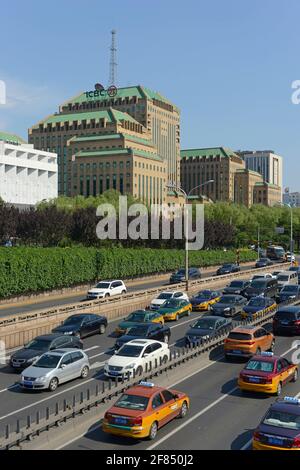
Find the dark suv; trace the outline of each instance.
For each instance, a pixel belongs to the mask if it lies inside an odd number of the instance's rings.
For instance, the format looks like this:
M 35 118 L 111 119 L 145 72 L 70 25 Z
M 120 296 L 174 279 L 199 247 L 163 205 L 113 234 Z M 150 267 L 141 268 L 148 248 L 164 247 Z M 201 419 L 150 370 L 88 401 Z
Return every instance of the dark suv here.
M 184 268 L 177 270 L 177 272 L 172 274 L 170 278 L 170 284 L 178 283 L 186 281 L 185 280 L 185 274 L 186 270 Z M 199 268 L 192 267 L 188 269 L 188 274 L 189 280 L 201 279 L 201 273 L 199 269 Z
M 278 284 L 277 280 L 273 279 L 269 279 L 259 278 L 260 279 L 255 279 L 251 282 L 250 286 L 246 288 L 243 295 L 249 299 L 253 297 L 260 296 L 270 297 L 275 298 L 277 294 L 278 288 Z
M 273 332 L 276 334 L 300 335 L 300 306 L 289 306 L 287 307 L 280 307 L 273 318 Z
M 233 273 L 241 271 L 240 270 L 240 266 L 236 264 L 232 263 L 228 263 L 223 265 L 217 270 L 216 275 L 221 275 Z

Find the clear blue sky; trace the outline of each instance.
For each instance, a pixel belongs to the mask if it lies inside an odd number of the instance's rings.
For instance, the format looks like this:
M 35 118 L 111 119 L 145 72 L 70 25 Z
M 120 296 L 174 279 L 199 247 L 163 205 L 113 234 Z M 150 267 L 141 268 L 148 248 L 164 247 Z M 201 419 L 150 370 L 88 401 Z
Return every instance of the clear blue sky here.
M 153 0 L 146 2 L 139 0 L 115 0 L 111 2 L 100 0 L 51 0 L 45 3 L 38 0 L 0 0 L 0 78 L 7 83 L 8 106 L 0 106 L 0 128 L 27 136 L 27 127 L 55 111 L 60 103 L 79 92 L 91 89 L 96 81 L 104 84 L 108 83 L 110 32 L 114 27 L 117 31 L 118 86 L 142 84 L 162 93 L 181 108 L 181 148 L 224 145 L 236 149 L 271 149 L 284 156 L 284 184 L 295 190 L 300 190 L 299 171 L 300 107 L 291 103 L 291 82 L 300 78 L 299 55 L 299 28 L 300 0 L 247 0 Z

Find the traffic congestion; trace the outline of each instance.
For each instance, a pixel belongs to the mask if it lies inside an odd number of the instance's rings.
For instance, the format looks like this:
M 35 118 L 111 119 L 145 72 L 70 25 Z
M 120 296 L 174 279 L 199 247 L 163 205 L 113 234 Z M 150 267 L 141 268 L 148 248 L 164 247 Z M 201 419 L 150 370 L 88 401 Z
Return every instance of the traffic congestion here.
M 5 400 L 0 407 L 0 426 L 10 425 L 41 403 L 52 403 L 52 398 L 61 394 L 68 399 L 75 390 L 83 390 L 87 383 L 128 378 L 138 375 L 143 376 L 147 364 L 167 363 L 171 352 L 179 348 L 196 346 L 227 328 L 228 332 L 220 357 L 189 378 L 182 378 L 174 388 L 143 380 L 126 390 L 106 414 L 98 429 L 98 437 L 91 439 L 96 446 L 127 446 L 132 438 L 139 448 L 148 448 L 147 440 L 158 440 L 177 439 L 181 433 L 171 421 L 178 418 L 197 421 L 231 394 L 227 384 L 232 385 L 234 400 L 239 399 L 239 407 L 245 400 L 252 409 L 253 403 L 258 403 L 257 411 L 262 411 L 261 417 L 250 413 L 248 418 L 257 417 L 257 430 L 249 432 L 244 447 L 257 449 L 274 448 L 300 449 L 299 438 L 291 431 L 299 430 L 300 402 L 297 397 L 298 366 L 287 356 L 292 350 L 290 346 L 294 337 L 300 334 L 300 305 L 286 305 L 286 301 L 300 301 L 298 283 L 298 268 L 293 265 L 286 271 L 256 274 L 250 278 L 231 280 L 219 289 L 202 289 L 190 296 L 183 290 L 172 290 L 174 273 L 164 291 L 150 301 L 147 308 L 134 311 L 122 319 L 110 321 L 103 315 L 84 313 L 71 315 L 50 333 L 38 336 L 10 355 L 9 364 L 0 371 L 1 395 Z M 104 297 L 109 289 L 119 282 L 120 296 L 128 289 L 123 281 L 100 281 L 104 290 L 89 290 L 87 297 L 92 294 Z M 275 312 L 273 319 L 262 326 L 254 326 L 242 322 L 257 318 L 261 312 Z M 214 405 L 203 413 L 197 409 L 201 402 L 215 397 Z M 274 418 L 276 409 L 270 401 L 280 404 L 278 418 Z M 217 441 L 205 448 L 221 448 L 221 441 Z M 88 434 L 77 441 L 79 446 L 90 439 Z M 263 407 L 263 403 L 271 404 L 268 409 Z M 223 436 L 224 447 L 228 437 Z M 213 421 L 217 424 L 220 416 Z M 212 380 L 207 381 L 207 373 Z M 221 274 L 219 268 L 215 275 Z

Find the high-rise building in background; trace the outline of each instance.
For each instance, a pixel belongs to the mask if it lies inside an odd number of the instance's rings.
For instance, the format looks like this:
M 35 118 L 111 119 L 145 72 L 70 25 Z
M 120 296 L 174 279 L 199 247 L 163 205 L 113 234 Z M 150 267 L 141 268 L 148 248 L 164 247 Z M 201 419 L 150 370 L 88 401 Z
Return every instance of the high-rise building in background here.
M 287 188 L 283 194 L 283 203 L 288 204 L 290 204 L 296 207 L 300 207 L 300 192 L 290 192 Z
M 57 154 L 48 152 L 36 150 L 33 146 L 27 143 L 22 139 L 15 135 L 0 131 L 0 197 L 7 203 L 23 208 L 34 206 L 39 202 L 57 197 Z
M 282 188 L 283 161 L 282 157 L 276 154 L 273 150 L 251 151 L 245 150 L 247 151 L 237 151 L 236 153 L 243 158 L 247 169 L 258 172 L 263 176 L 263 180 L 266 182 Z
M 106 129 L 107 122 L 104 113 L 119 113 L 118 122 L 135 124 L 139 134 L 146 134 L 153 147 L 151 152 L 166 165 L 166 181 L 171 181 L 178 184 L 180 180 L 180 113 L 177 107 L 160 94 L 142 86 L 136 86 L 121 88 L 110 87 L 107 91 L 98 83 L 94 90 L 82 93 L 68 100 L 60 106 L 58 112 L 44 119 L 29 129 L 29 141 L 35 148 L 58 153 L 59 170 L 58 183 L 59 194 L 72 194 L 73 190 L 68 181 L 71 170 L 68 142 L 72 137 L 88 137 L 101 136 L 105 133 L 115 133 L 110 129 Z M 93 141 L 87 141 L 79 147 L 81 152 L 89 152 L 98 149 Z M 126 174 L 130 174 L 130 185 L 132 192 L 135 184 L 132 179 L 135 174 L 132 167 Z M 150 187 L 150 174 L 147 185 L 144 189 L 144 194 L 154 193 L 154 187 Z M 110 173 L 109 188 L 113 188 L 113 177 L 114 173 Z M 114 149 L 115 145 L 111 140 L 107 147 L 110 151 Z M 125 149 L 129 141 L 125 141 L 124 148 L 122 142 L 118 144 L 119 148 Z M 81 153 L 81 165 L 90 164 L 83 158 Z M 107 156 L 113 164 L 113 157 L 107 152 Z M 123 188 L 127 188 L 127 179 L 123 184 Z M 73 154 L 76 160 L 76 146 Z M 100 192 L 100 187 L 96 187 L 96 191 Z M 104 161 L 103 152 L 100 160 Z M 92 194 L 93 188 L 88 190 Z M 100 173 L 95 176 L 99 179 Z M 107 182 L 105 188 L 109 187 Z M 121 187 L 118 182 L 117 187 Z

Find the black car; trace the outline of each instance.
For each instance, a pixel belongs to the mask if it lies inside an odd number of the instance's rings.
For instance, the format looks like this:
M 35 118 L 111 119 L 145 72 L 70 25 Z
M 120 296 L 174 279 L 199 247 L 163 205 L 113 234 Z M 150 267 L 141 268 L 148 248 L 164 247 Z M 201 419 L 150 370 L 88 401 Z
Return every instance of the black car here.
M 268 297 L 258 296 L 256 297 L 252 297 L 246 305 L 244 306 L 243 311 L 247 314 L 247 318 L 248 317 L 255 314 L 256 313 L 265 309 L 272 306 L 276 306 L 274 299 Z
M 275 298 L 277 294 L 278 287 L 278 283 L 276 279 L 269 279 L 259 278 L 251 281 L 251 283 L 249 287 L 245 289 L 244 294 L 248 299 L 258 296 L 262 296 Z
M 171 335 L 171 331 L 169 327 L 158 323 L 142 323 L 136 326 L 129 328 L 125 335 L 118 338 L 115 344 L 115 349 L 119 349 L 124 344 L 132 340 L 139 339 L 144 339 L 159 340 L 157 341 L 168 343 Z
M 230 283 L 223 291 L 224 294 L 234 294 L 243 295 L 244 292 L 246 288 L 250 285 L 250 281 L 248 280 L 234 280 L 230 282 Z
M 10 364 L 15 370 L 24 369 L 30 366 L 44 353 L 58 349 L 65 348 L 73 348 L 83 349 L 83 344 L 79 338 L 62 334 L 49 334 L 47 335 L 42 335 L 35 338 L 25 345 L 24 347 L 13 354 L 10 359 Z
M 197 344 L 202 339 L 207 339 L 224 328 L 226 328 L 230 326 L 233 320 L 221 317 L 206 315 L 196 321 L 195 323 L 191 324 L 189 329 L 186 333 L 185 338 L 185 344 L 188 346 Z
M 228 264 L 225 264 L 223 265 L 217 270 L 216 275 L 221 275 L 233 273 L 241 271 L 240 270 L 240 266 L 236 264 L 232 263 Z
M 212 315 L 223 316 L 233 316 L 241 312 L 243 308 L 247 301 L 245 297 L 238 295 L 231 295 L 227 294 L 222 296 L 220 300 L 212 306 L 211 311 Z
M 277 302 L 279 303 L 288 301 L 294 299 L 298 299 L 300 295 L 300 286 L 298 285 L 285 285 L 279 292 L 276 298 Z
M 298 278 L 298 283 L 300 280 L 300 267 L 298 266 L 290 266 L 288 270 L 291 271 L 297 272 Z
M 260 268 L 267 267 L 273 265 L 273 262 L 268 258 L 261 258 L 256 262 L 255 266 L 256 268 Z
M 107 325 L 107 318 L 96 314 L 76 314 L 67 318 L 62 324 L 62 325 L 52 330 L 54 333 L 58 332 L 67 335 L 73 335 L 81 338 L 95 334 L 102 334 L 105 332 Z
M 288 306 L 279 308 L 273 318 L 273 334 L 277 334 L 300 335 L 300 306 Z
M 175 273 L 173 273 L 170 277 L 170 284 L 179 283 L 179 282 L 183 282 L 185 281 L 186 271 L 183 267 L 182 269 L 180 269 Z M 199 268 L 190 267 L 188 271 L 189 280 L 201 279 L 201 273 L 199 269 Z

